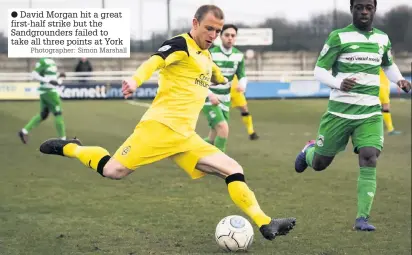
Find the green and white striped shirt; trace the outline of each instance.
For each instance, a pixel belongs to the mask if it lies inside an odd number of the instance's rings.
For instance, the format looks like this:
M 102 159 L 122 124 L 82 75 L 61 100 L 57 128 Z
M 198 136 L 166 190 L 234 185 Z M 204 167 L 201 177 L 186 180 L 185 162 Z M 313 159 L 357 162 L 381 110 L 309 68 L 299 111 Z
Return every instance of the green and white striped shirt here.
M 332 75 L 341 80 L 348 78 L 356 78 L 356 84 L 349 92 L 345 92 L 338 89 L 332 89 L 330 95 L 328 106 L 328 112 L 343 118 L 354 119 L 362 119 L 381 114 L 381 107 L 379 99 L 380 76 L 380 70 L 381 66 L 392 66 L 391 45 L 388 35 L 374 27 L 372 31 L 366 32 L 360 31 L 352 24 L 344 28 L 331 32 L 321 52 L 316 64 L 319 67 L 328 70 L 332 69 Z
M 41 76 L 46 78 L 51 79 L 57 80 L 57 66 L 54 60 L 47 58 L 42 58 L 36 63 L 34 71 L 38 73 Z M 38 90 L 42 93 L 53 91 L 56 91 L 54 86 L 48 83 L 42 82 L 40 82 L 40 86 Z
M 219 106 L 225 111 L 229 111 L 230 105 L 230 92 L 232 81 L 236 75 L 239 81 L 246 77 L 245 72 L 245 68 L 244 55 L 241 51 L 236 48 L 232 47 L 229 52 L 221 48 L 224 46 L 215 46 L 209 50 L 211 54 L 212 58 L 215 63 L 220 69 L 223 75 L 227 78 L 229 82 L 227 84 L 213 85 L 209 88 L 213 93 L 217 95 L 218 99 L 222 102 Z M 207 97 L 205 105 L 212 105 Z

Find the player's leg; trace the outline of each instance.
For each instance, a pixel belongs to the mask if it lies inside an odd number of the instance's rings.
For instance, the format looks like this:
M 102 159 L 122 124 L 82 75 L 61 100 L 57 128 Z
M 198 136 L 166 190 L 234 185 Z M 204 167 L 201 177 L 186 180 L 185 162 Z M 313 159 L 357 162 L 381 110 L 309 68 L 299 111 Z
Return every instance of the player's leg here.
M 58 137 L 63 140 L 66 139 L 66 130 L 63 116 L 62 105 L 60 97 L 58 93 L 56 92 L 48 92 L 46 96 L 46 101 L 48 105 L 48 107 L 52 112 L 55 118 L 54 119 L 56 129 Z
M 119 179 L 129 174 L 131 171 L 124 166 L 115 159 L 112 158 L 110 154 L 105 148 L 97 146 L 86 146 L 82 145 L 78 139 L 70 139 L 66 140 L 58 139 L 49 139 L 42 143 L 40 147 L 40 152 L 45 154 L 58 155 L 70 158 L 76 158 L 85 166 L 94 170 L 101 175 L 112 179 Z
M 228 114 L 225 115 L 224 111 L 222 110 L 221 106 L 209 105 L 205 105 L 202 110 L 206 116 L 208 120 L 209 125 L 216 133 L 215 137 L 210 136 L 205 140 L 213 144 L 222 151 L 225 152 L 226 148 L 229 131 L 229 127 L 227 121 L 226 121 Z
M 348 142 L 353 127 L 350 124 L 351 120 L 342 118 L 326 112 L 322 117 L 319 128 L 317 140 L 312 140 L 308 142 L 297 156 L 295 162 L 295 170 L 299 173 L 303 172 L 308 166 L 317 171 L 321 171 L 327 168 L 331 163 L 337 154 L 345 149 Z
M 45 103 L 43 95 L 40 95 L 40 113 L 32 117 L 32 118 L 18 133 L 19 136 L 22 142 L 25 144 L 28 142 L 28 135 L 31 130 L 35 128 L 43 121 L 47 118 L 49 114 L 49 110 L 46 103 Z
M 192 148 L 191 150 L 172 156 L 173 160 L 193 178 L 199 178 L 207 174 L 217 175 L 225 179 L 230 197 L 235 204 L 247 215 L 252 219 L 259 228 L 264 237 L 270 240 L 274 239 L 278 235 L 285 235 L 292 229 L 295 224 L 296 218 L 272 219 L 262 211 L 254 194 L 249 188 L 245 180 L 242 167 L 234 160 L 225 154 L 221 152 L 215 147 L 207 143 L 196 135 L 190 139 L 188 148 Z
M 382 104 L 382 114 L 384 122 L 385 125 L 388 133 L 388 135 L 398 135 L 402 134 L 402 132 L 398 130 L 395 129 L 392 120 L 392 118 L 390 110 L 390 103 L 386 103 L 388 104 Z
M 368 223 L 368 220 L 372 206 L 374 197 L 376 193 L 376 189 L 377 185 L 376 180 L 376 171 L 377 161 L 383 146 L 383 142 L 384 138 L 383 129 L 382 116 L 378 115 L 364 120 L 358 120 L 359 124 L 354 131 L 352 139 L 355 152 L 359 154 L 359 163 L 360 169 L 357 187 L 358 191 L 358 209 L 354 229 L 364 231 L 371 231 L 376 230 L 374 226 Z
M 213 145 L 214 145 L 214 142 L 217 135 L 216 130 L 212 129 L 210 129 L 209 132 L 208 136 L 204 138 L 204 140 Z
M 246 128 L 248 133 L 251 140 L 255 140 L 259 139 L 259 137 L 256 132 L 255 132 L 253 123 L 252 116 L 249 111 L 248 108 L 247 104 L 244 105 L 239 107 L 240 113 L 241 111 L 242 121 Z M 245 101 L 246 103 L 246 100 Z
M 64 156 L 70 158 L 77 158 L 83 165 L 96 171 L 101 175 L 113 179 L 120 179 L 128 175 L 140 166 L 152 163 L 168 157 L 174 154 L 176 149 L 179 145 L 180 140 L 176 140 L 176 134 L 169 128 L 158 122 L 150 121 L 146 121 L 137 125 L 134 131 L 119 148 L 112 157 L 105 148 L 97 146 L 83 146 L 78 139 L 65 140 L 55 139 L 50 139 L 44 142 L 40 147 L 41 153 Z
M 210 128 L 208 136 L 205 137 L 204 140 L 209 143 L 213 145 L 217 134 L 216 135 L 216 130 L 213 129 L 213 118 L 211 117 L 215 116 L 215 113 L 210 114 L 209 112 L 212 111 L 213 107 L 212 105 L 204 105 L 202 109 L 202 111 L 208 123 L 209 128 Z
M 226 150 L 227 143 L 228 139 L 229 129 L 228 123 L 226 121 L 222 121 L 218 123 L 217 123 L 214 128 L 216 131 L 216 136 L 214 140 L 214 146 L 215 146 L 221 150 L 223 152 L 227 151 Z
M 384 122 L 385 125 L 388 133 L 388 135 L 397 135 L 401 134 L 401 132 L 396 130 L 395 129 L 393 125 L 392 118 L 390 110 L 390 90 L 389 86 L 381 85 L 380 88 L 379 98 L 382 106 L 382 114 Z
M 252 116 L 249 111 L 247 106 L 247 102 L 244 93 L 242 93 L 238 92 L 235 88 L 231 88 L 231 107 L 234 108 L 238 108 L 241 114 L 243 124 L 245 125 L 248 134 L 250 139 L 253 140 L 257 140 L 259 137 L 256 132 L 255 132 L 253 123 Z

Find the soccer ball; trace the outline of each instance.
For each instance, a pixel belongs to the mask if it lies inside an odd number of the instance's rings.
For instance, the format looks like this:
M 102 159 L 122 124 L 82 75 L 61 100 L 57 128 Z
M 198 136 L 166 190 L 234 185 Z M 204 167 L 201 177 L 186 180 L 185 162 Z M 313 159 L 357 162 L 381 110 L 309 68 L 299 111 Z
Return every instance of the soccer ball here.
M 217 243 L 219 247 L 229 252 L 242 251 L 247 251 L 250 247 L 253 241 L 254 233 L 253 228 L 251 224 L 248 220 L 241 216 L 236 215 L 232 215 L 224 218 L 218 223 L 216 229 L 215 234 L 215 238 Z

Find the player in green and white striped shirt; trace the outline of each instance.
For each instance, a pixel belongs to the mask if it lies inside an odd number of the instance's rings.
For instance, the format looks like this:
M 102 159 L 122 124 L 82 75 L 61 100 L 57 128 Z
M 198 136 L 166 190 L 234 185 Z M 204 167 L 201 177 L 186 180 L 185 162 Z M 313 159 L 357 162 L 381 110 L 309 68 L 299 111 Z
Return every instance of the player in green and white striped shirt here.
M 337 154 L 345 149 L 350 137 L 353 144 L 355 153 L 359 155 L 360 174 L 358 180 L 358 209 L 354 229 L 362 231 L 372 231 L 376 228 L 367 222 L 368 220 L 376 190 L 376 170 L 377 160 L 383 147 L 384 136 L 383 131 L 383 124 L 379 97 L 380 81 L 380 68 L 382 67 L 389 79 L 408 93 L 411 88 L 411 84 L 403 78 L 398 68 L 393 62 L 391 54 L 391 43 L 388 37 L 384 32 L 372 27 L 372 23 L 377 4 L 377 0 L 350 0 L 353 23 L 344 28 L 331 32 L 319 56 L 315 69 L 315 78 L 331 87 L 330 97 L 327 111 L 322 117 L 319 128 L 317 140 L 310 141 L 298 155 L 295 162 L 295 170 L 300 173 L 309 166 L 318 171 L 326 169 Z M 332 73 L 328 73 L 331 68 Z
M 228 79 L 228 83 L 219 85 L 212 85 L 210 88 L 211 93 L 206 100 L 205 105 L 202 110 L 208 121 L 211 130 L 206 140 L 211 143 L 224 152 L 225 153 L 229 130 L 228 124 L 231 99 L 230 95 L 232 82 L 236 74 L 240 84 L 238 86 L 244 90 L 246 88 L 247 80 L 245 73 L 244 54 L 233 46 L 234 45 L 237 33 L 237 27 L 232 24 L 225 24 L 222 29 L 221 35 L 222 45 L 213 47 L 209 50 L 214 62 L 220 69 L 224 76 Z
M 61 78 L 65 76 L 64 73 L 59 74 L 57 68 L 55 61 L 49 58 L 41 58 L 36 64 L 32 74 L 33 79 L 40 81 L 40 85 L 38 89 L 40 96 L 40 113 L 36 115 L 26 124 L 24 128 L 19 131 L 18 136 L 25 145 L 28 141 L 28 135 L 31 130 L 39 125 L 44 120 L 48 117 L 49 113 L 52 112 L 55 117 L 55 124 L 59 138 L 66 139 L 64 120 L 62 116 L 62 110 L 61 101 L 58 93 L 55 88 L 55 85 L 61 84 Z

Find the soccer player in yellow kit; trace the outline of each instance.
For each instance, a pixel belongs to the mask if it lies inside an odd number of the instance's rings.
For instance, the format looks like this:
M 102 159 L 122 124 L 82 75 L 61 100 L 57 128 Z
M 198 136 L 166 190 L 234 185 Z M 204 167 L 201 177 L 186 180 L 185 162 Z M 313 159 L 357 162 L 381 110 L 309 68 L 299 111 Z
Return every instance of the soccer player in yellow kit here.
M 390 82 L 388 78 L 386 76 L 383 70 L 381 68 L 380 73 L 380 88 L 379 97 L 382 107 L 382 111 L 383 119 L 389 136 L 390 135 L 400 135 L 402 132 L 399 131 L 394 128 L 390 111 Z
M 237 206 L 255 222 L 263 236 L 268 240 L 272 240 L 279 235 L 285 235 L 295 226 L 296 218 L 289 218 L 271 219 L 261 209 L 253 193 L 246 183 L 242 168 L 237 162 L 203 139 L 194 132 L 199 114 L 208 95 L 213 99 L 208 87 L 212 82 L 218 84 L 226 83 L 227 81 L 214 63 L 208 50 L 222 29 L 224 21 L 224 15 L 221 9 L 214 5 L 204 5 L 199 8 L 194 17 L 191 31 L 174 37 L 164 42 L 157 52 L 153 55 L 138 68 L 132 78 L 123 81 L 122 90 L 125 97 L 130 97 L 138 86 L 150 78 L 155 71 L 159 69 L 159 87 L 157 95 L 152 104 L 135 128 L 134 131 L 118 149 L 112 157 L 105 148 L 94 146 L 83 146 L 79 140 L 75 139 L 63 141 L 59 139 L 49 139 L 40 146 L 40 151 L 45 154 L 59 155 L 71 158 L 77 158 L 86 166 L 96 171 L 101 175 L 113 179 L 120 179 L 128 175 L 141 166 L 153 163 L 166 158 L 170 158 L 194 179 L 199 178 L 207 174 L 216 175 L 225 179 L 230 197 Z

